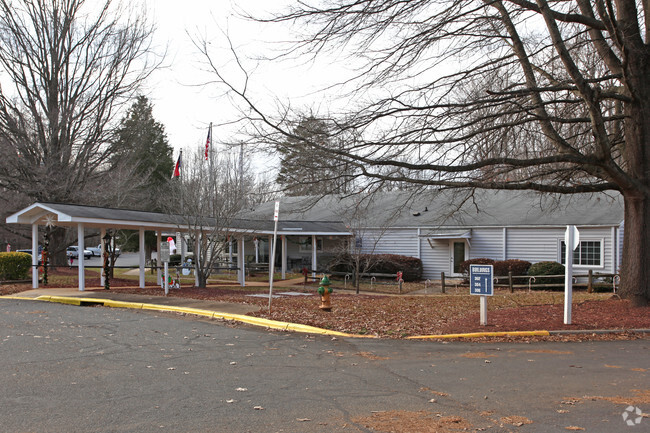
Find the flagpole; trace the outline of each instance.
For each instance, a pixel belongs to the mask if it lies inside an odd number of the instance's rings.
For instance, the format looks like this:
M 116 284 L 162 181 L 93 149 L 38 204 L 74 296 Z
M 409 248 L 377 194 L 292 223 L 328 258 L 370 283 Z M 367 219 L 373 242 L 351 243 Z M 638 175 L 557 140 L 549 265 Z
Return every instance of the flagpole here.
M 182 166 L 183 166 L 182 157 L 182 150 L 181 148 L 179 155 L 180 165 L 179 169 L 180 185 L 180 206 L 181 214 L 183 214 L 184 206 L 183 195 L 184 197 L 183 188 L 183 172 L 184 170 Z

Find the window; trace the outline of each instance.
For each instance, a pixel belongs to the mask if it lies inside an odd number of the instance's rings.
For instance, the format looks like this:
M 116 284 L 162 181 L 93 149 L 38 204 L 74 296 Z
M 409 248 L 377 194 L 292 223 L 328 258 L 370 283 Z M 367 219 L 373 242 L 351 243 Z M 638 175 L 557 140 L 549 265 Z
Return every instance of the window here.
M 596 240 L 598 241 L 581 241 L 577 249 L 573 253 L 573 265 L 582 266 L 602 266 L 603 262 L 603 254 L 602 241 Z M 560 247 L 561 263 L 565 265 L 566 263 L 566 255 L 565 242 L 561 240 Z
M 303 237 L 299 238 L 299 251 L 302 252 L 312 252 L 312 238 L 311 236 L 309 237 Z M 316 243 L 317 241 L 317 251 L 320 252 L 323 250 L 323 239 L 321 238 L 317 238 Z

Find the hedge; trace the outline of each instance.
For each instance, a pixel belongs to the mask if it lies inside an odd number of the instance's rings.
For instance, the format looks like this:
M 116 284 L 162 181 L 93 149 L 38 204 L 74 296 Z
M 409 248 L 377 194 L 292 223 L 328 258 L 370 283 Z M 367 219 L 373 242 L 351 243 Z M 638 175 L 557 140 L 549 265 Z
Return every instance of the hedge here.
M 531 266 L 528 271 L 529 276 L 558 275 L 565 275 L 565 267 L 559 263 L 551 261 L 537 262 Z M 536 284 L 557 284 L 560 286 L 564 286 L 564 277 L 558 277 L 556 278 L 542 278 L 538 280 L 533 285 L 533 289 Z
M 467 260 L 460 263 L 460 269 L 463 274 L 469 274 L 469 269 L 470 265 L 493 265 L 494 276 L 508 276 L 509 271 L 516 276 L 527 275 L 528 269 L 532 266 L 530 262 L 522 260 L 512 259 L 500 261 L 487 258 L 476 258 Z
M 470 265 L 494 265 L 495 260 L 488 258 L 478 258 L 466 260 L 460 263 L 460 271 L 464 274 L 469 275 Z
M 347 254 L 339 257 L 328 266 L 330 270 L 336 272 L 353 272 L 355 260 L 359 259 L 361 263 L 368 263 L 372 264 L 364 272 L 371 273 L 378 273 L 395 274 L 402 271 L 402 278 L 405 282 L 421 280 L 423 269 L 422 260 L 415 257 L 391 254 L 362 254 L 359 256 L 354 256 Z
M 0 280 L 6 281 L 17 280 L 23 280 L 29 278 L 29 275 L 32 264 L 32 257 L 30 254 L 21 252 L 0 252 Z

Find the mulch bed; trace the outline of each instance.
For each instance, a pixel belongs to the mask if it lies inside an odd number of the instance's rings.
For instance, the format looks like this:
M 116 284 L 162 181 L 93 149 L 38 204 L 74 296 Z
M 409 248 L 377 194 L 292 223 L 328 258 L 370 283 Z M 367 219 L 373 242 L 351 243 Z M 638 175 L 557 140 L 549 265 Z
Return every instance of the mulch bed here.
M 562 293 L 545 294 L 533 292 L 499 296 L 495 296 L 488 301 L 488 326 L 479 325 L 479 297 L 450 295 L 434 296 L 394 296 L 345 294 L 337 291 L 332 295 L 333 310 L 327 313 L 319 309 L 320 300 L 313 287 L 307 291 L 313 296 L 289 296 L 273 299 L 271 313 L 268 312 L 268 299 L 245 296 L 254 293 L 250 287 L 243 290 L 237 286 L 200 288 L 186 287 L 179 290 L 171 290 L 170 296 L 216 301 L 245 303 L 259 306 L 260 310 L 251 315 L 282 321 L 304 324 L 348 333 L 372 335 L 387 338 L 404 338 L 409 336 L 457 333 L 542 330 L 650 329 L 650 305 L 634 308 L 628 301 L 602 294 L 599 300 L 580 300 L 580 296 L 574 296 L 571 325 L 563 325 Z M 159 296 L 163 294 L 159 286 L 149 285 L 143 289 L 134 287 L 134 281 L 125 279 L 111 279 L 111 290 L 117 292 Z M 10 294 L 30 289 L 30 284 L 0 286 L 0 294 Z M 87 287 L 99 286 L 99 278 L 87 278 Z M 606 337 L 586 335 L 581 337 L 556 337 L 564 339 L 578 338 L 601 339 Z M 636 338 L 641 334 L 623 334 L 630 338 Z M 260 288 L 257 293 L 268 293 L 268 289 Z M 298 290 L 281 288 L 276 291 Z

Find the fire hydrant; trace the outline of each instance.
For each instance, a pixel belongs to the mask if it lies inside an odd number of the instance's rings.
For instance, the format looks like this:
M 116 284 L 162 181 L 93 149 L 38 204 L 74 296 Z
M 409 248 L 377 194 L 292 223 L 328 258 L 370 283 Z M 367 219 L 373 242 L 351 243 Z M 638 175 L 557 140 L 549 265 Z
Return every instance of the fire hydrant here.
M 332 307 L 331 306 L 330 295 L 333 290 L 330 286 L 330 281 L 326 274 L 322 279 L 318 288 L 318 292 L 321 296 L 321 305 L 318 307 L 322 310 L 327 311 L 331 311 Z

